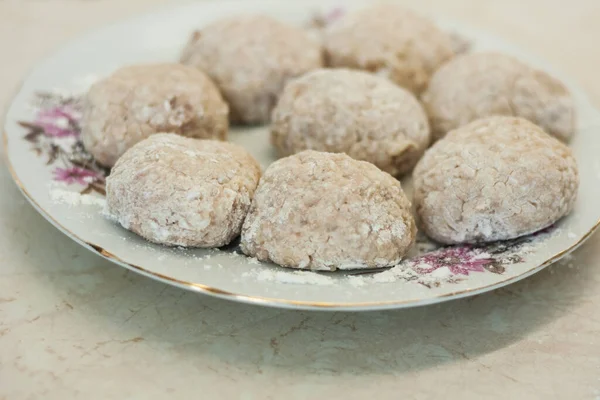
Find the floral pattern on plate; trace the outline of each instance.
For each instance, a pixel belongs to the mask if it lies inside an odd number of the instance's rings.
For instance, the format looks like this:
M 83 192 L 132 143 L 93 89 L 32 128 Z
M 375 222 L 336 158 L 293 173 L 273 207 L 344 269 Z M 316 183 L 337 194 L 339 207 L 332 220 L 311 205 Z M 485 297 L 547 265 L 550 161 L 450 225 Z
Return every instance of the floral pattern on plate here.
M 522 263 L 526 261 L 526 256 L 536 250 L 537 246 L 542 245 L 552 235 L 560 231 L 552 226 L 534 234 L 506 241 L 489 243 L 478 245 L 463 245 L 441 246 L 428 238 L 423 234 L 419 234 L 415 245 L 405 260 L 394 267 L 385 269 L 353 271 L 344 273 L 349 276 L 366 275 L 370 276 L 374 282 L 386 283 L 398 281 L 413 281 L 429 288 L 438 287 L 444 283 L 457 283 L 467 279 L 470 275 L 480 273 L 492 273 L 498 275 L 504 274 L 511 265 Z
M 76 96 L 67 96 L 57 93 L 39 93 L 34 101 L 35 115 L 33 122 L 22 122 L 18 123 L 28 131 L 24 138 L 32 144 L 32 148 L 38 155 L 46 158 L 47 164 L 53 167 L 53 180 L 69 185 L 78 185 L 83 186 L 81 193 L 96 192 L 105 195 L 105 178 L 110 170 L 98 164 L 85 149 L 80 137 L 81 131 L 80 123 L 82 115 L 81 99 Z

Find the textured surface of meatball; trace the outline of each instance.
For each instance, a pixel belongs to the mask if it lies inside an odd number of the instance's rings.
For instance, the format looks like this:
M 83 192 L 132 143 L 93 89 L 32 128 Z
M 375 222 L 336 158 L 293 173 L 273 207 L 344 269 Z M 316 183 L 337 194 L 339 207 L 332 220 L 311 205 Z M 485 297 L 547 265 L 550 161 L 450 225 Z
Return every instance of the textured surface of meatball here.
M 219 247 L 227 244 L 239 234 L 260 177 L 260 166 L 243 148 L 233 144 L 219 141 L 190 139 L 173 134 L 156 134 L 137 144 L 129 150 L 118 160 L 107 180 L 107 213 L 124 227 L 155 243 L 175 246 L 206 247 Z
M 334 67 L 344 67 L 366 70 L 383 76 L 417 94 L 424 90 L 433 72 L 444 62 L 453 56 L 453 43 L 450 37 L 429 20 L 399 5 L 391 4 L 380 4 L 350 13 L 331 24 L 324 32 L 324 43 L 328 65 Z
M 532 123 L 522 118 L 506 117 L 492 117 L 478 120 L 452 131 L 428 150 L 417 165 L 414 172 L 414 200 L 422 228 L 432 238 L 443 243 L 471 243 L 510 239 L 543 229 L 569 213 L 574 204 L 579 183 L 577 164 L 569 148 Z
M 322 66 L 322 53 L 320 44 L 302 29 L 287 25 L 267 16 L 241 16 L 228 18 L 217 21 L 194 33 L 183 53 L 181 60 L 184 64 L 195 66 L 206 72 L 218 85 L 231 109 L 231 121 L 238 123 L 261 123 L 268 122 L 271 111 L 286 82 L 290 79 Z
M 102 164 L 110 167 L 131 146 L 155 133 L 162 132 L 172 132 L 188 137 L 226 140 L 228 128 L 228 107 L 213 82 L 203 73 L 194 68 L 176 64 L 131 65 L 120 69 L 108 77 L 98 82 L 91 87 L 85 98 L 82 125 L 82 140 L 87 150 Z
M 347 154 L 353 158 L 370 162 L 391 175 L 399 176 L 412 169 L 429 144 L 430 134 L 426 115 L 420 104 L 412 94 L 387 80 L 365 72 L 342 69 L 322 69 L 307 74 L 293 81 L 287 85 L 273 113 L 271 129 L 271 140 L 281 156 L 285 156 L 309 149 L 313 150 Z
M 548 133 L 564 141 L 568 141 L 575 132 L 575 115 L 573 99 L 564 85 L 546 73 L 532 68 L 511 56 L 494 53 L 473 53 L 457 57 L 440 68 L 433 76 L 427 89 L 423 95 L 423 103 L 429 116 L 434 139 L 438 139 L 451 130 L 477 119 L 492 116 L 512 116 L 525 118 L 540 126 Z
M 399 262 L 413 243 L 416 231 L 415 224 L 410 211 L 410 204 L 396 179 L 369 163 L 352 159 L 346 155 L 311 151 L 305 151 L 277 161 L 266 170 L 257 190 L 249 213 L 243 227 L 241 245 L 243 252 L 264 261 L 271 261 L 286 267 L 319 270 L 370 268 L 390 266 Z

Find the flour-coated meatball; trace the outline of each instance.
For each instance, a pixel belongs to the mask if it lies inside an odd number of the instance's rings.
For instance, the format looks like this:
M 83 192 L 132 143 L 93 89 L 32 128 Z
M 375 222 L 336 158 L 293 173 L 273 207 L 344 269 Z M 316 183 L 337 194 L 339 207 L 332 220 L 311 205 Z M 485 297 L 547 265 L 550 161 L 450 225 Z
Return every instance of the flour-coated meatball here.
M 278 160 L 266 170 L 257 190 L 249 213 L 242 230 L 241 247 L 245 254 L 255 257 L 262 261 L 270 261 L 286 267 L 317 270 L 369 268 L 392 266 L 400 261 L 414 241 L 416 230 L 414 221 L 410 211 L 410 204 L 396 179 L 367 162 L 354 160 L 346 155 L 312 151 L 306 151 Z
M 365 72 L 343 69 L 320 69 L 307 74 L 293 81 L 287 85 L 273 113 L 270 139 L 281 155 L 285 156 L 309 149 L 320 151 L 345 153 L 353 158 L 370 162 L 394 176 L 400 176 L 412 169 L 429 144 L 430 135 L 427 117 L 419 102 L 411 93 L 387 80 Z
M 565 145 L 525 119 L 510 117 L 491 117 L 475 121 L 451 132 L 427 151 L 414 170 L 414 200 L 422 228 L 433 239 L 447 244 L 485 242 L 509 239 L 538 231 L 552 224 L 570 212 L 575 202 L 579 181 L 577 164 L 570 149 Z
M 512 116 L 525 118 L 540 126 L 548 133 L 563 141 L 568 141 L 575 133 L 575 117 L 574 102 L 566 87 L 559 81 L 542 71 L 533 68 L 511 56 L 495 53 L 473 53 L 457 57 L 440 68 L 434 75 L 427 90 L 423 95 L 423 103 L 430 118 L 434 140 L 438 139 L 451 130 L 477 119 L 492 116 Z
M 153 134 L 161 132 L 172 132 L 188 137 L 226 140 L 228 128 L 228 107 L 213 82 L 203 73 L 197 69 L 177 64 L 165 64 L 136 65 L 121 68 L 108 77 L 94 84 L 85 97 L 82 125 L 82 139 L 86 148 L 100 164 L 111 167 L 124 152 L 135 144 Z
M 327 62 L 331 67 L 343 67 L 366 70 L 388 78 L 399 85 L 417 94 L 425 88 L 431 76 L 438 67 L 453 56 L 453 42 L 448 34 L 442 31 L 431 21 L 399 5 L 383 3 L 349 13 L 325 28 L 324 40 Z
M 173 246 L 208 247 L 219 247 L 227 244 L 239 234 L 260 177 L 260 166 L 243 148 L 233 144 L 219 141 L 191 139 L 172 134 L 156 134 L 132 147 L 117 161 L 106 183 L 108 215 L 124 227 L 153 242 Z
M 269 122 L 271 111 L 286 82 L 311 70 L 322 66 L 322 53 L 320 44 L 302 29 L 284 23 L 263 15 L 245 15 L 225 18 L 212 23 L 193 34 L 183 53 L 181 60 L 184 64 L 194 66 L 206 72 L 218 85 L 231 109 L 231 120 L 236 123 L 252 124 Z

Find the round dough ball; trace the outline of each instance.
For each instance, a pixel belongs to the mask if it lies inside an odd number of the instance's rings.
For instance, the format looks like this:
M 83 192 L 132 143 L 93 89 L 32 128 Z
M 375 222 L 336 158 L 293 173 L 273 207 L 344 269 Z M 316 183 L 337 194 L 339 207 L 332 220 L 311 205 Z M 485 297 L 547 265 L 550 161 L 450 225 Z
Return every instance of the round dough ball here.
M 411 11 L 395 4 L 380 4 L 350 13 L 327 27 L 324 34 L 324 42 L 328 64 L 333 67 L 344 67 L 366 70 L 388 78 L 399 85 L 417 94 L 424 90 L 433 72 L 444 62 L 453 56 L 453 43 L 450 36 L 441 31 L 434 23 Z
M 106 181 L 107 201 L 107 213 L 124 227 L 152 242 L 173 246 L 198 247 L 221 247 L 239 235 L 243 221 L 250 207 L 251 200 L 260 178 L 260 168 L 257 162 L 242 148 L 234 144 L 210 140 L 200 140 L 187 138 L 173 134 L 155 134 L 131 148 L 118 160 Z
M 317 270 L 329 270 L 385 267 L 397 264 L 407 252 L 415 239 L 416 227 L 410 210 L 411 206 L 397 180 L 369 163 L 355 160 L 344 154 L 318 152 L 309 150 L 277 161 L 266 170 L 257 190 L 250 211 L 242 229 L 241 246 L 244 253 L 264 261 L 271 261 L 286 267 Z
M 94 84 L 85 97 L 81 136 L 85 147 L 99 163 L 111 167 L 123 153 L 135 144 L 153 134 L 160 132 L 172 132 L 188 137 L 226 140 L 228 128 L 228 107 L 213 82 L 203 73 L 197 69 L 177 64 L 132 65 L 119 69 L 109 77 Z
M 364 72 L 341 69 L 324 69 L 311 72 L 293 81 L 287 85 L 273 113 L 271 140 L 281 155 L 286 156 L 306 149 L 347 154 L 353 158 L 370 162 L 391 175 L 399 176 L 411 170 L 428 146 L 430 139 L 429 127 L 426 114 L 417 100 L 412 94 L 387 80 Z
M 290 79 L 322 66 L 322 51 L 319 43 L 311 38 L 309 34 L 301 29 L 287 25 L 266 15 L 233 17 L 219 20 L 194 33 L 183 53 L 181 62 L 197 67 L 206 72 L 216 82 L 232 110 L 230 118 L 233 122 L 250 124 L 268 122 L 273 108 L 286 82 Z
M 451 132 L 427 151 L 414 170 L 414 202 L 423 229 L 432 238 L 440 242 L 449 244 L 486 242 L 509 239 L 541 230 L 569 213 L 574 204 L 579 183 L 577 164 L 569 148 L 526 119 L 510 117 L 490 117 L 475 121 Z
M 564 85 L 544 72 L 534 69 L 510 56 L 493 53 L 473 53 L 457 57 L 440 68 L 431 79 L 430 84 L 422 99 L 430 119 L 433 137 L 437 140 L 449 131 L 479 118 L 497 115 L 523 117 L 542 127 L 548 133 L 564 141 L 568 141 L 575 132 L 575 115 L 573 99 Z

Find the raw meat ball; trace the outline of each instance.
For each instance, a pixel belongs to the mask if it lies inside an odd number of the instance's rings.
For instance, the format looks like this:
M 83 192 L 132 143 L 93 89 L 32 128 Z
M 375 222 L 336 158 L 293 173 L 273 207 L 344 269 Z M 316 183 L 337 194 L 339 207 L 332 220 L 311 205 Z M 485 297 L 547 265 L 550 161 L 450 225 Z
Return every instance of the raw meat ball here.
M 281 91 L 288 80 L 322 66 L 322 53 L 320 44 L 302 29 L 287 25 L 268 16 L 259 15 L 255 16 L 239 16 L 219 20 L 194 33 L 184 50 L 181 60 L 184 64 L 194 66 L 206 72 L 218 85 L 231 109 L 231 120 L 236 123 L 252 124 L 268 122 L 273 108 Z
M 286 156 L 308 149 L 347 154 L 353 158 L 370 162 L 391 175 L 400 176 L 412 169 L 429 144 L 430 134 L 426 114 L 417 100 L 412 94 L 385 79 L 364 72 L 344 69 L 322 69 L 307 74 L 293 81 L 287 85 L 273 113 L 270 139 L 281 155 Z
M 206 75 L 196 69 L 177 64 L 153 64 L 129 66 L 119 69 L 109 77 L 98 82 L 91 87 L 85 99 L 82 126 L 82 139 L 85 147 L 99 163 L 111 167 L 123 153 L 135 144 L 155 133 L 162 132 L 173 132 L 184 136 L 198 138 L 226 139 L 228 128 L 228 108 L 215 85 Z
M 429 86 L 422 99 L 430 120 L 434 140 L 444 136 L 449 131 L 477 119 L 495 115 L 523 117 L 540 126 L 548 133 L 563 141 L 567 141 L 573 136 L 575 129 L 575 115 L 573 99 L 564 85 L 544 72 L 534 69 L 510 56 L 493 53 L 473 53 L 457 57 L 439 69 L 432 78 Z
M 251 200 L 260 178 L 260 168 L 257 162 L 242 148 L 234 144 L 210 140 L 201 140 L 186 138 L 173 134 L 155 134 L 131 148 L 118 160 L 106 181 L 107 199 L 107 213 L 124 227 L 152 242 L 173 246 L 208 247 L 219 247 L 227 244 L 239 235 L 245 217 L 250 207 Z
M 450 132 L 427 151 L 414 170 L 414 200 L 422 228 L 432 238 L 440 242 L 449 244 L 486 242 L 509 239 L 535 232 L 552 224 L 570 212 L 575 202 L 579 181 L 577 164 L 569 148 L 532 123 L 522 118 L 506 117 L 490 117 L 476 121 Z
M 453 56 L 453 42 L 448 34 L 442 31 L 431 21 L 399 5 L 383 3 L 350 13 L 335 21 L 324 30 L 324 43 L 328 65 L 335 67 L 343 67 L 366 70 L 388 78 L 397 84 L 417 94 L 424 90 L 431 76 L 438 67 Z
M 411 206 L 396 179 L 367 162 L 354 160 L 346 155 L 311 151 L 306 151 L 278 160 L 266 170 L 257 190 L 249 213 L 242 230 L 241 247 L 244 253 L 264 261 L 272 261 L 282 266 L 302 269 L 323 270 L 374 268 L 395 265 L 400 261 L 414 241 L 416 230 L 414 221 L 410 211 Z

